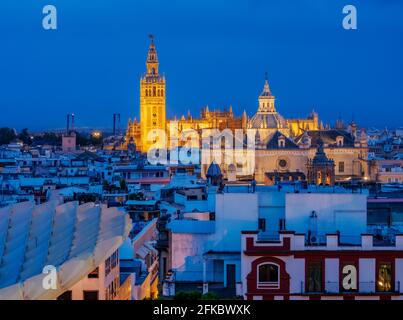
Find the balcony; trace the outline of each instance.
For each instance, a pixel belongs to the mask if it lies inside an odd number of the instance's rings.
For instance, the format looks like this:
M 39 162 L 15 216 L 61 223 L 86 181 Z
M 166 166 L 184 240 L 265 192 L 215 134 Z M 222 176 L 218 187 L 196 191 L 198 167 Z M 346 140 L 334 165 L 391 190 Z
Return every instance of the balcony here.
M 372 295 L 377 294 L 381 295 L 397 293 L 401 293 L 401 285 L 400 281 L 395 281 L 397 282 L 391 284 L 391 288 L 386 290 L 380 290 L 377 286 L 375 281 L 367 282 L 358 282 L 358 288 L 354 290 L 354 289 L 350 290 L 346 290 L 342 287 L 340 282 L 329 282 L 329 281 L 324 284 L 320 290 L 312 290 L 306 289 L 305 281 L 300 283 L 300 294 L 327 294 L 331 295 L 340 294 L 366 295 L 370 294 Z

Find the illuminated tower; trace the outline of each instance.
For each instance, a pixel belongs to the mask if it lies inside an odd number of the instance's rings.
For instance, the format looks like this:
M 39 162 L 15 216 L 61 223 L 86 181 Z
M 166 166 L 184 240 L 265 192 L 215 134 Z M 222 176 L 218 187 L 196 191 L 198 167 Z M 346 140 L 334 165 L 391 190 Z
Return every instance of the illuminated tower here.
M 275 104 L 275 98 L 271 93 L 270 88 L 268 83 L 267 72 L 265 75 L 265 82 L 263 90 L 258 100 L 259 100 L 259 105 L 258 112 L 275 114 L 276 113 Z
M 148 136 L 150 132 L 157 133 L 156 129 L 166 130 L 166 108 L 165 97 L 166 91 L 165 80 L 164 76 L 159 74 L 158 67 L 159 65 L 154 41 L 154 37 L 150 35 L 150 39 L 151 41 L 146 62 L 146 72 L 140 80 L 140 114 L 141 136 L 141 148 L 143 152 L 147 152 L 150 146 L 154 144 L 159 139 L 148 140 Z

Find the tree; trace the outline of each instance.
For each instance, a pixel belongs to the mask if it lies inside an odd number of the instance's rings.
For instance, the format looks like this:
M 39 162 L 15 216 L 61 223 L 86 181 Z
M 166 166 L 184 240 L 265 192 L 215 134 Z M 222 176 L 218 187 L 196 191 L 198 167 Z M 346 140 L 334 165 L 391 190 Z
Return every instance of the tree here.
M 14 129 L 3 127 L 4 128 L 0 128 L 0 145 L 9 144 L 12 140 L 16 139 L 16 134 Z
M 174 300 L 200 300 L 202 296 L 202 293 L 198 291 L 190 291 L 186 292 L 180 291 L 181 292 L 177 292 L 174 297 Z
M 45 133 L 41 135 L 35 136 L 33 141 L 37 144 L 42 144 L 42 145 L 46 144 L 51 145 L 61 145 L 61 136 L 56 134 L 52 132 L 45 132 Z
M 89 139 L 90 143 L 94 146 L 101 146 L 103 142 L 103 139 L 102 134 L 98 133 L 96 134 L 92 134 Z
M 76 133 L 76 141 L 77 145 L 82 146 L 89 146 L 91 143 L 91 141 L 88 137 L 81 133 L 77 132 Z
M 27 128 L 24 128 L 20 133 L 18 136 L 18 140 L 19 138 L 23 143 L 27 145 L 31 145 L 32 141 L 32 140 Z

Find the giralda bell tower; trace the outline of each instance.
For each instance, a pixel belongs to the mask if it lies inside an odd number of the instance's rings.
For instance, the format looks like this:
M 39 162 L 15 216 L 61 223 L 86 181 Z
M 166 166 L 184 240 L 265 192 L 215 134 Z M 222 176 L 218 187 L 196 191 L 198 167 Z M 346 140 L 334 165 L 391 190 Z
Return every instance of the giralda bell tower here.
M 140 80 L 140 102 L 141 148 L 142 152 L 147 152 L 150 146 L 151 146 L 159 139 L 152 139 L 148 142 L 148 136 L 150 132 L 155 133 L 157 129 L 166 130 L 166 98 L 165 100 L 166 88 L 165 77 L 159 74 L 158 66 L 159 67 L 157 54 L 154 42 L 154 37 L 150 34 L 150 39 L 151 41 L 146 62 L 146 72 Z

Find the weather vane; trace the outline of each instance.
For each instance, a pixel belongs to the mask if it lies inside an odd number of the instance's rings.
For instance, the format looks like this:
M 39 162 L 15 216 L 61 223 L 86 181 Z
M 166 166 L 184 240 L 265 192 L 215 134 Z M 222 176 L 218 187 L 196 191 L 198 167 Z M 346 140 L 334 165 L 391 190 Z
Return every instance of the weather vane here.
M 152 43 L 154 40 L 154 35 L 153 34 L 149 34 L 148 36 Z

